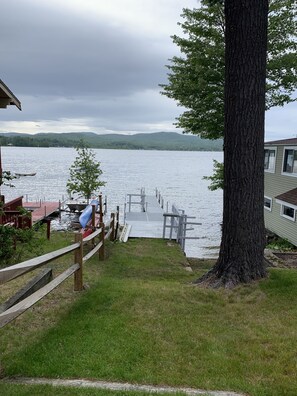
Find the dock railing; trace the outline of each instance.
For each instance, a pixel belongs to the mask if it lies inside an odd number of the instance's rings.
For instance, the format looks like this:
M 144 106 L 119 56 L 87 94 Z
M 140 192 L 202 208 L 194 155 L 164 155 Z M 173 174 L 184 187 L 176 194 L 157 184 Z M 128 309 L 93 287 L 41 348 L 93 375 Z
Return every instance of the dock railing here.
M 140 194 L 127 194 L 128 200 L 125 205 L 125 211 L 131 212 L 132 206 L 133 205 L 139 205 L 140 207 L 141 212 L 143 212 L 146 210 L 145 205 L 145 189 L 143 188 L 141 188 Z M 139 197 L 139 200 L 134 200 L 135 197 Z M 128 205 L 128 209 L 127 207 Z
M 117 233 L 119 217 L 119 207 L 117 207 L 117 212 L 111 214 L 110 220 L 105 224 L 101 221 L 92 233 L 84 238 L 80 232 L 74 233 L 75 240 L 71 245 L 26 261 L 1 269 L 0 270 L 0 285 L 4 284 L 36 269 L 44 265 L 70 253 L 74 253 L 73 264 L 62 273 L 44 286 L 19 302 L 4 311 L 0 315 L 0 328 L 5 326 L 32 306 L 44 297 L 72 275 L 74 275 L 74 291 L 81 291 L 84 289 L 83 280 L 83 266 L 92 256 L 98 252 L 99 260 L 104 260 L 105 252 L 105 242 L 108 238 L 114 242 Z M 91 241 L 91 249 L 84 257 L 83 247 Z
M 170 240 L 175 239 L 177 243 L 180 245 L 182 250 L 185 251 L 185 243 L 186 239 L 199 239 L 199 237 L 191 236 L 187 236 L 187 231 L 191 231 L 195 229 L 192 227 L 188 228 L 188 226 L 199 225 L 203 223 L 188 221 L 190 219 L 194 219 L 197 217 L 186 215 L 184 210 L 179 209 L 174 205 L 172 205 L 172 212 L 165 212 L 163 215 L 164 220 L 163 225 L 163 239 L 167 238 Z M 169 235 L 165 232 L 169 229 Z M 177 235 L 174 239 L 172 235 Z M 169 223 L 166 221 L 169 220 Z

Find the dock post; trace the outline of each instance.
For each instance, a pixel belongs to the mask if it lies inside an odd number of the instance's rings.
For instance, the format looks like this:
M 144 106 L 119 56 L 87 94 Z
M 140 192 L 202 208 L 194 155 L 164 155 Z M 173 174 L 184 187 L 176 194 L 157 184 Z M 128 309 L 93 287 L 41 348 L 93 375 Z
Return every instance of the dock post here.
M 163 239 L 165 239 L 166 227 L 167 219 L 166 214 L 163 214 Z
M 80 244 L 80 245 L 75 251 L 75 263 L 79 264 L 80 266 L 78 270 L 74 273 L 74 291 L 82 291 L 83 289 L 83 249 L 82 234 L 80 233 L 75 233 L 75 242 L 81 243 Z
M 100 225 L 100 227 L 102 230 L 99 236 L 99 243 L 102 243 L 102 245 L 99 249 L 99 260 L 104 260 L 105 253 L 104 252 L 105 235 L 105 226 L 103 222 L 101 222 Z
M 174 218 L 175 217 L 171 216 L 170 225 L 170 231 L 169 240 L 172 240 L 172 236 L 174 223 Z
M 183 227 L 184 218 L 184 214 L 182 213 L 179 217 L 178 230 L 177 237 L 177 241 L 180 245 L 183 251 L 183 235 L 184 231 Z
M 183 216 L 183 251 L 185 251 L 185 242 L 186 238 L 187 224 L 188 218 L 187 220 L 187 216 L 185 213 Z

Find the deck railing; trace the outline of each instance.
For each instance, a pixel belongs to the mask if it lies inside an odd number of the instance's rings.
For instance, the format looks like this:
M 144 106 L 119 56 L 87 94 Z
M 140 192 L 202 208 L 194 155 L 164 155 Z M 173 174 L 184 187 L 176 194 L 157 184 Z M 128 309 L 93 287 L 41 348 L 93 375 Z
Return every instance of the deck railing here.
M 38 290 L 6 310 L 0 314 L 0 329 L 27 310 L 53 290 L 64 281 L 73 274 L 74 276 L 74 290 L 79 291 L 83 290 L 83 266 L 92 256 L 98 252 L 99 260 L 103 260 L 105 255 L 104 251 L 105 247 L 105 242 L 108 238 L 112 241 L 116 239 L 119 219 L 119 211 L 117 207 L 117 213 L 112 213 L 110 219 L 105 225 L 102 221 L 94 228 L 92 233 L 84 238 L 80 232 L 74 233 L 75 238 L 74 243 L 68 246 L 40 256 L 0 270 L 0 285 L 8 282 L 36 269 L 71 252 L 74 254 L 72 265 L 54 279 Z M 88 242 L 92 242 L 91 249 L 87 254 L 83 255 L 83 248 Z
M 32 226 L 32 219 L 30 215 L 22 214 L 19 211 L 15 210 L 7 210 L 2 214 L 0 216 L 0 224 L 3 225 L 9 225 L 14 227 L 23 229 L 26 228 L 31 228 Z

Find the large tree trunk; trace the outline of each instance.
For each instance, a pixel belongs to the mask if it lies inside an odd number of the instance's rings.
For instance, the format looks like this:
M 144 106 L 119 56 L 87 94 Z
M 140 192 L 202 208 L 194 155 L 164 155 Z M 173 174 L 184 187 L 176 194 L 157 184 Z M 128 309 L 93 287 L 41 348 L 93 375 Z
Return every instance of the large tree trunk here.
M 268 0 L 225 0 L 226 32 L 226 51 L 225 55 L 226 67 L 225 94 L 224 169 L 224 197 L 222 239 L 219 258 L 214 268 L 198 281 L 214 286 L 232 287 L 239 283 L 244 283 L 264 277 L 266 273 L 264 263 L 264 248 L 265 236 L 263 207 L 264 189 L 264 137 L 265 89 L 268 4 Z

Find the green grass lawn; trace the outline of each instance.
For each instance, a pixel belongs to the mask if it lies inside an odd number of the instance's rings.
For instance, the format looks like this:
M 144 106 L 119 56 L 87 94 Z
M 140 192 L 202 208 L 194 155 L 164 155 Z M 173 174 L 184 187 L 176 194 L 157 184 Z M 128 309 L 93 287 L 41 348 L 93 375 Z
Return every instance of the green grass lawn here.
M 3 376 L 20 376 L 59 378 L 84 378 L 157 385 L 182 386 L 214 390 L 231 390 L 254 395 L 297 395 L 297 270 L 271 269 L 268 279 L 254 284 L 239 287 L 231 291 L 205 289 L 190 284 L 210 266 L 207 261 L 193 263 L 193 273 L 186 271 L 187 260 L 176 245 L 169 245 L 163 240 L 131 240 L 126 244 L 114 243 L 108 247 L 108 257 L 104 262 L 93 259 L 85 265 L 85 282 L 90 286 L 82 293 L 71 293 L 72 281 L 67 282 L 63 288 L 37 304 L 35 309 L 24 314 L 11 324 L 0 330 L 1 371 Z

